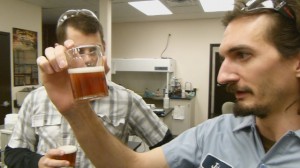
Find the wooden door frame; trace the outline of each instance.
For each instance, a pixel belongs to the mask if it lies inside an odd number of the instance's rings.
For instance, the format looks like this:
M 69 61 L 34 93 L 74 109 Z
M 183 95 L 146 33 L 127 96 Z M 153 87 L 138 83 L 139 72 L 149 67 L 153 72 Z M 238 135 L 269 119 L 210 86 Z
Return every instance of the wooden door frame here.
M 9 64 L 7 65 L 9 69 L 9 74 L 5 74 L 8 76 L 0 76 L 3 77 L 9 77 L 8 84 L 7 88 L 5 87 L 5 93 L 2 93 L 2 96 L 6 95 L 9 96 L 7 100 L 6 99 L 4 100 L 1 99 L 0 101 L 1 107 L 1 113 L 0 117 L 1 119 L 0 124 L 4 123 L 4 121 L 2 121 L 2 116 L 4 120 L 6 114 L 11 113 L 13 110 L 13 105 L 12 96 L 13 98 L 12 91 L 12 87 L 11 66 L 11 60 L 12 62 L 11 53 L 11 34 L 8 32 L 6 32 L 0 31 L 0 35 L 2 35 L 7 37 L 4 37 L 8 39 L 7 47 L 9 48 L 6 48 L 9 54 L 7 59 L 9 59 L 6 61 L 9 61 Z M 4 101 L 9 101 L 9 105 L 8 106 L 4 105 Z M 0 60 L 3 61 L 4 57 L 1 55 L 3 58 Z M 8 109 L 9 109 L 9 111 L 5 111 Z M 1 46 L 1 47 L 5 48 L 2 46 Z M 5 84 L 4 83 L 3 88 Z
M 213 117 L 214 109 L 214 100 L 215 88 L 214 90 L 215 83 L 214 78 L 215 80 L 215 74 L 216 76 L 218 72 L 214 72 L 215 70 L 215 62 L 216 54 L 218 53 L 220 44 L 216 43 L 212 43 L 214 44 L 210 44 L 210 62 L 209 79 L 209 93 L 208 98 L 209 96 L 208 113 L 208 118 L 212 118 Z

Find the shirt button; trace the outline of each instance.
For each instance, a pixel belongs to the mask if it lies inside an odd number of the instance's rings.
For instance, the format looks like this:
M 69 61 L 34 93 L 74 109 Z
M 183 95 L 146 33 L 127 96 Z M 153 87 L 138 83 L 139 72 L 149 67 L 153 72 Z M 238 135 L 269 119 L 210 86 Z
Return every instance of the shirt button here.
M 261 163 L 260 168 L 266 168 L 268 167 L 264 164 L 262 164 Z

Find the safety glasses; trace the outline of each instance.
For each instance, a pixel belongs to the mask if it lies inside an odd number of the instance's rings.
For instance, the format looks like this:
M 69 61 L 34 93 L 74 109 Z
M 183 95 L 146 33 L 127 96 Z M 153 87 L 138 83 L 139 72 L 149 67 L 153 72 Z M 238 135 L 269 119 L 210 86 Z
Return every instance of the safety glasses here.
M 62 14 L 59 18 L 57 23 L 57 27 L 61 26 L 66 20 L 77 15 L 82 14 L 88 16 L 93 17 L 97 19 L 98 19 L 96 15 L 91 11 L 87 9 L 79 9 L 77 10 L 69 10 Z
M 290 19 L 295 20 L 295 16 L 294 13 L 291 8 L 289 8 L 285 0 L 249 0 L 245 5 L 244 3 L 245 7 L 241 9 L 243 10 L 241 11 L 250 12 L 256 11 L 258 10 L 267 9 L 275 11 L 286 17 Z
M 70 51 L 68 52 L 72 52 L 73 54 L 77 53 L 75 54 L 82 55 L 91 55 L 93 56 L 98 55 L 102 56 L 101 47 L 103 46 L 97 45 L 83 45 L 81 46 L 76 47 L 68 50 Z

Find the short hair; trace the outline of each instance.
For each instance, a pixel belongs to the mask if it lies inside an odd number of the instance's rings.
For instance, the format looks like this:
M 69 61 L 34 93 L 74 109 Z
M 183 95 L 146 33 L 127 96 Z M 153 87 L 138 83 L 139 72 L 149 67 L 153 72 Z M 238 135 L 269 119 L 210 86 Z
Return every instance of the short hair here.
M 86 14 L 81 12 L 77 12 L 76 14 L 71 17 L 68 18 L 63 20 L 62 23 L 58 24 L 56 29 L 56 33 L 57 39 L 59 44 L 63 44 L 66 39 L 66 28 L 69 26 L 74 28 L 82 33 L 86 35 L 90 34 L 94 34 L 98 32 L 100 33 L 100 36 L 103 44 L 105 44 L 104 41 L 103 29 L 101 24 L 97 18 Z M 63 13 L 62 16 L 64 15 Z M 60 22 L 59 20 L 58 23 Z
M 232 21 L 238 18 L 259 15 L 264 14 L 269 15 L 272 19 L 270 26 L 266 28 L 266 32 L 265 36 L 266 40 L 270 42 L 274 45 L 284 58 L 289 58 L 294 56 L 300 53 L 300 0 L 287 0 L 285 1 L 289 8 L 293 11 L 295 18 L 291 19 L 273 10 L 268 9 L 254 10 L 256 11 L 246 12 L 242 10 L 245 6 L 245 5 L 248 0 L 235 0 L 235 3 L 233 11 L 229 11 L 222 19 L 223 25 L 226 27 Z

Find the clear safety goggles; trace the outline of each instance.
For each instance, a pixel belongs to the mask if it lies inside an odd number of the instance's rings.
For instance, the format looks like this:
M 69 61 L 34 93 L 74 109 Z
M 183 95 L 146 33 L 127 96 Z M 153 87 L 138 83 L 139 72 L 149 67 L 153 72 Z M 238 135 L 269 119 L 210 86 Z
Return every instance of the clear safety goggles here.
M 91 11 L 87 9 L 80 9 L 76 10 L 69 10 L 62 14 L 59 18 L 57 23 L 57 27 L 61 26 L 66 20 L 77 15 L 81 14 L 92 17 L 96 18 L 98 20 L 97 16 Z
M 242 11 L 248 12 L 252 12 L 260 10 L 267 9 L 275 11 L 286 17 L 290 19 L 295 20 L 295 18 L 294 11 L 290 8 L 288 6 L 286 1 L 284 0 L 249 0 L 242 9 Z

